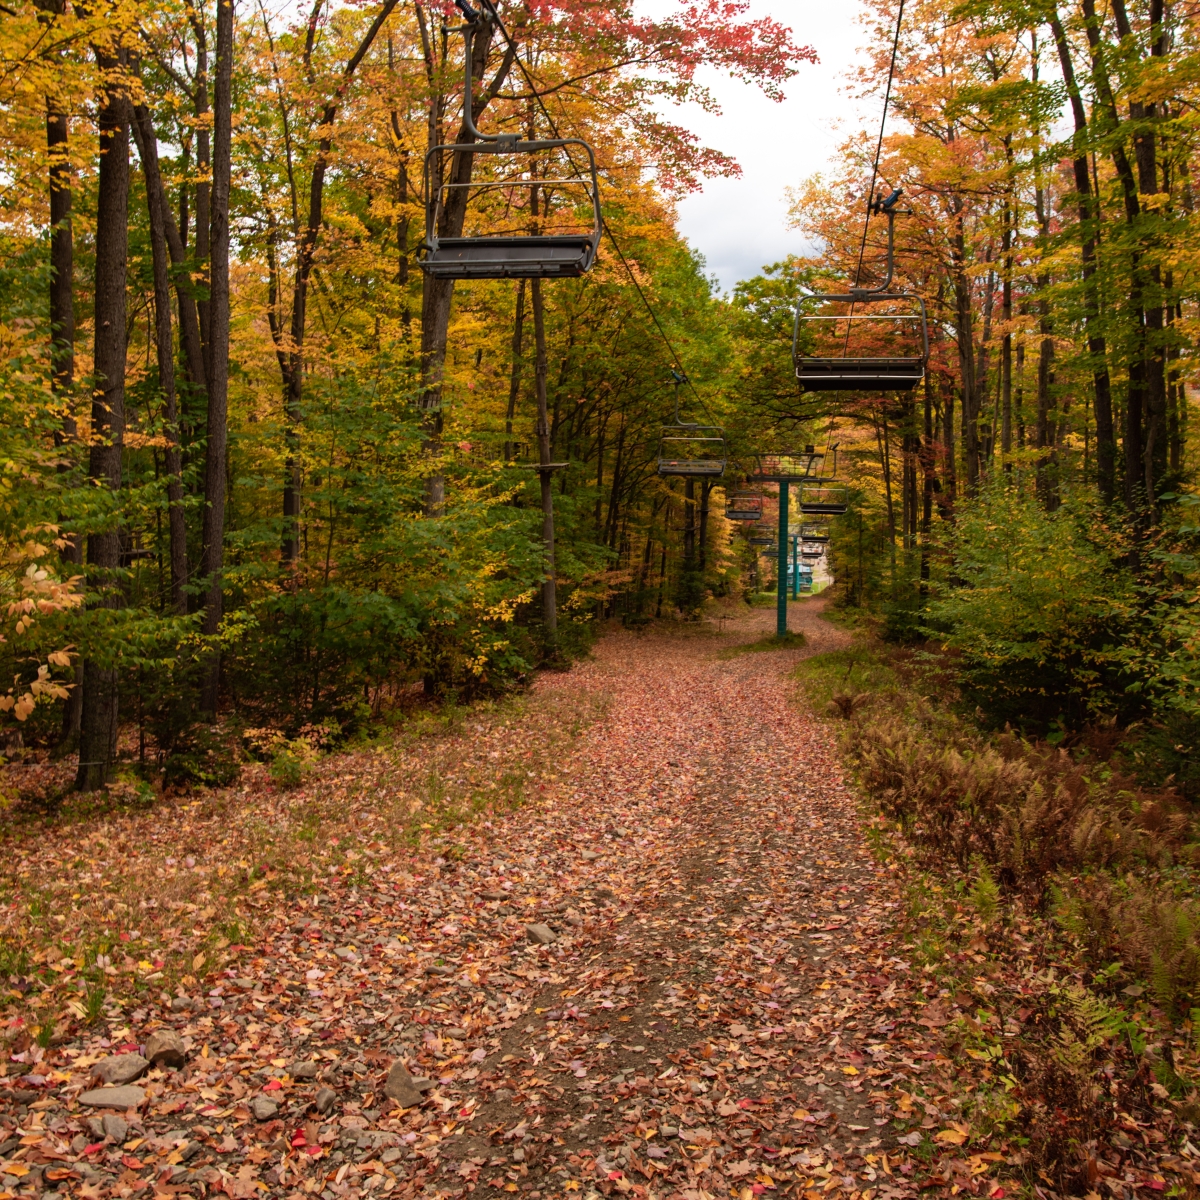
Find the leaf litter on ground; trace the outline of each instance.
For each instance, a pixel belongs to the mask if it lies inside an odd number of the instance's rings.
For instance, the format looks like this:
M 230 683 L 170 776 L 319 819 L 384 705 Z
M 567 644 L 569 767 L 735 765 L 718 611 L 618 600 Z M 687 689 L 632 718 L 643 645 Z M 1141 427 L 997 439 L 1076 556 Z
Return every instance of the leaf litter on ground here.
M 280 792 L 253 771 L 238 790 L 11 838 L 5 867 L 8 1071 L 0 1089 L 0 1197 L 55 1188 L 90 1198 L 139 1192 L 340 1197 L 508 1192 L 524 1196 L 753 1197 L 766 1194 L 892 1200 L 928 1189 L 1001 1198 L 1018 1190 L 1024 1151 L 1001 1132 L 1012 1105 L 988 1053 L 963 1051 L 962 1028 L 990 1029 L 1006 992 L 1032 999 L 1047 987 L 1041 962 L 1001 961 L 979 944 L 959 955 L 974 981 L 953 993 L 916 960 L 904 917 L 911 902 L 902 855 L 884 855 L 844 781 L 831 729 L 795 701 L 787 671 L 802 657 L 846 644 L 813 603 L 796 607 L 808 645 L 744 657 L 722 651 L 763 634 L 774 614 L 756 611 L 716 639 L 610 634 L 587 665 L 542 678 L 523 708 L 466 717 L 457 731 L 393 748 L 330 756 L 302 791 Z M 1141 1187 L 1163 1191 L 1166 1169 L 1187 1167 L 1146 1136 L 1112 1167 Z M 113 1059 L 141 1054 L 119 1074 L 132 1093 L 112 1096 Z

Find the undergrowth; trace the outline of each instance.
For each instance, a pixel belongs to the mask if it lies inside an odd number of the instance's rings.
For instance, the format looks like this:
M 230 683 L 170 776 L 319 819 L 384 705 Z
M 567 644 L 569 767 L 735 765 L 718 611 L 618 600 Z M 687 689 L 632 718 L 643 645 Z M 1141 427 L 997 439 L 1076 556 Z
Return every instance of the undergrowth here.
M 910 953 L 950 991 L 986 985 L 996 1027 L 967 1019 L 946 1033 L 958 1051 L 985 1062 L 997 1086 L 987 1118 L 1027 1143 L 1029 1175 L 1067 1194 L 1084 1194 L 1105 1177 L 1130 1129 L 1152 1124 L 1194 1138 L 1200 1114 L 1200 876 L 1200 827 L 1190 806 L 1170 786 L 1149 786 L 1123 768 L 1118 739 L 1107 730 L 1077 739 L 1072 748 L 1025 740 L 1011 732 L 985 733 L 952 707 L 955 691 L 937 674 L 943 667 L 915 653 L 863 642 L 849 649 L 807 659 L 795 669 L 809 705 L 836 720 L 841 748 L 870 809 L 871 840 L 878 853 L 906 864 L 910 901 L 903 919 Z

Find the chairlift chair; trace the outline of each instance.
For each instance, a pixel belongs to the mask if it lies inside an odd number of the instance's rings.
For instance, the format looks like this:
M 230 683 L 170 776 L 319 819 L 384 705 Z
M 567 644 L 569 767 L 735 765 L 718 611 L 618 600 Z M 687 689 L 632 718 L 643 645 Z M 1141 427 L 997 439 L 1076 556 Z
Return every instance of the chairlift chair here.
M 801 540 L 808 543 L 827 543 L 830 539 L 830 530 L 828 525 L 820 524 L 802 524 L 800 531 Z
M 777 536 L 764 534 L 751 537 L 749 541 L 751 545 L 762 547 L 765 546 L 777 546 Z
M 824 453 L 817 453 L 813 446 L 806 446 L 802 452 L 763 453 L 754 455 L 748 477 L 755 482 L 801 482 L 820 477 L 825 457 Z
M 762 519 L 764 502 L 763 496 L 758 492 L 739 491 L 728 494 L 726 498 L 725 515 L 727 520 L 745 522 L 756 522 Z
M 843 294 L 809 294 L 801 297 L 794 312 L 793 352 L 796 375 L 803 392 L 847 390 L 875 392 L 910 391 L 923 379 L 929 352 L 927 316 L 923 298 L 910 293 L 890 290 L 894 271 L 894 221 L 901 190 L 896 188 L 888 198 L 878 195 L 869 202 L 868 213 L 883 214 L 888 218 L 887 268 L 885 280 L 877 287 L 867 289 L 856 284 Z M 850 348 L 861 349 L 871 330 L 876 336 L 875 354 L 852 354 Z M 890 311 L 854 313 L 855 306 L 887 305 Z M 849 305 L 847 313 L 823 311 Z M 803 352 L 812 346 L 817 353 Z
M 823 545 L 807 543 L 801 545 L 800 555 L 804 559 L 809 559 L 813 560 L 821 558 L 825 553 L 825 548 Z
M 826 486 L 807 486 L 802 488 L 799 505 L 801 513 L 805 515 L 843 515 L 849 508 L 849 489 L 844 486 Z
M 431 277 L 449 279 L 559 278 L 579 277 L 592 267 L 603 229 L 597 168 L 593 149 L 579 138 L 550 138 L 526 141 L 511 133 L 483 134 L 474 125 L 472 90 L 472 40 L 483 14 L 472 9 L 466 0 L 457 0 L 469 23 L 460 28 L 465 40 L 465 76 L 462 123 L 472 142 L 438 145 L 429 150 L 424 160 L 424 194 L 426 214 L 425 254 L 419 265 Z M 582 189 L 590 214 L 583 226 L 567 232 L 488 233 L 454 237 L 438 237 L 437 228 L 451 194 L 457 189 L 479 192 L 496 190 L 512 192 L 533 187 Z M 567 164 L 567 174 L 547 179 L 526 171 L 505 178 L 476 181 L 459 177 L 460 156 L 494 155 L 498 166 L 510 155 L 536 155 L 562 150 Z M 586 166 L 579 170 L 569 148 L 576 147 L 586 159 Z
M 663 427 L 660 438 L 656 473 L 660 476 L 702 478 L 715 478 L 723 476 L 727 461 L 727 446 L 723 428 L 681 421 L 679 414 L 679 386 L 687 381 L 686 376 L 672 368 L 675 393 L 675 423 Z

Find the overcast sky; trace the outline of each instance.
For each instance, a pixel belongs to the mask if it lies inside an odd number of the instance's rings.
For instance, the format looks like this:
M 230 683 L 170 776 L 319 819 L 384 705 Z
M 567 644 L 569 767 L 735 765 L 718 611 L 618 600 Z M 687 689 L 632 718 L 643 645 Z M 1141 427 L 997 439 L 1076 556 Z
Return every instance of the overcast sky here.
M 804 238 L 787 227 L 785 189 L 826 168 L 841 140 L 855 127 L 856 106 L 845 93 L 846 75 L 867 35 L 857 20 L 861 10 L 858 0 L 752 0 L 751 13 L 770 16 L 792 27 L 796 42 L 813 46 L 821 60 L 816 65 L 804 63 L 787 88 L 787 98 L 781 105 L 768 100 L 758 90 L 712 70 L 701 78 L 722 104 L 722 114 L 714 117 L 692 106 L 672 111 L 672 117 L 697 133 L 706 144 L 734 156 L 743 168 L 741 178 L 708 181 L 702 192 L 686 198 L 680 205 L 681 231 L 706 259 L 708 270 L 725 290 L 788 254 L 807 251 Z

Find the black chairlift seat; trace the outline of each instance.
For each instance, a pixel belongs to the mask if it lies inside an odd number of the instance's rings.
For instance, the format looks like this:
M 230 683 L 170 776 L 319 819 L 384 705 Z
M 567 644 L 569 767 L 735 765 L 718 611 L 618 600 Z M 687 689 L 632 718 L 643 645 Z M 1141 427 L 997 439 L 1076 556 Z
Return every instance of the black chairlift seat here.
M 433 238 L 421 268 L 433 278 L 472 279 L 521 278 L 572 278 L 581 276 L 589 269 L 595 256 L 596 244 L 592 238 L 561 236 L 531 236 L 500 238 Z
M 801 541 L 811 543 L 824 543 L 830 541 L 830 528 L 826 525 L 802 524 L 800 532 Z
M 755 535 L 748 540 L 750 544 L 756 546 L 777 546 L 777 537 L 770 535 Z
M 805 559 L 819 559 L 824 555 L 825 551 L 823 546 L 815 545 L 804 545 L 801 549 L 801 557 Z
M 453 279 L 566 278 L 582 276 L 593 264 L 603 229 L 596 161 L 592 148 L 580 138 L 520 140 L 515 133 L 483 134 L 474 125 L 472 90 L 472 39 L 482 15 L 465 3 L 458 4 L 470 20 L 460 31 L 464 34 L 466 67 L 463 103 L 463 129 L 475 140 L 432 147 L 424 159 L 424 193 L 426 216 L 425 254 L 419 265 L 432 278 Z M 456 190 L 479 193 L 495 190 L 506 192 L 510 206 L 513 194 L 536 188 L 543 193 L 568 189 L 585 194 L 590 212 L 583 229 L 559 234 L 535 228 L 526 233 L 505 232 L 440 238 L 438 232 L 451 194 Z M 566 160 L 567 174 L 551 179 L 528 169 L 503 178 L 471 179 L 473 171 L 460 171 L 465 155 L 473 168 L 475 155 L 516 156 L 535 156 L 558 150 Z M 549 218 L 542 216 L 534 220 L 543 223 Z
M 848 509 L 849 495 L 847 487 L 807 486 L 802 489 L 799 506 L 802 514 L 809 515 L 843 515 Z
M 726 497 L 725 515 L 727 520 L 746 522 L 756 522 L 762 519 L 763 513 L 763 498 L 759 493 L 737 492 Z

